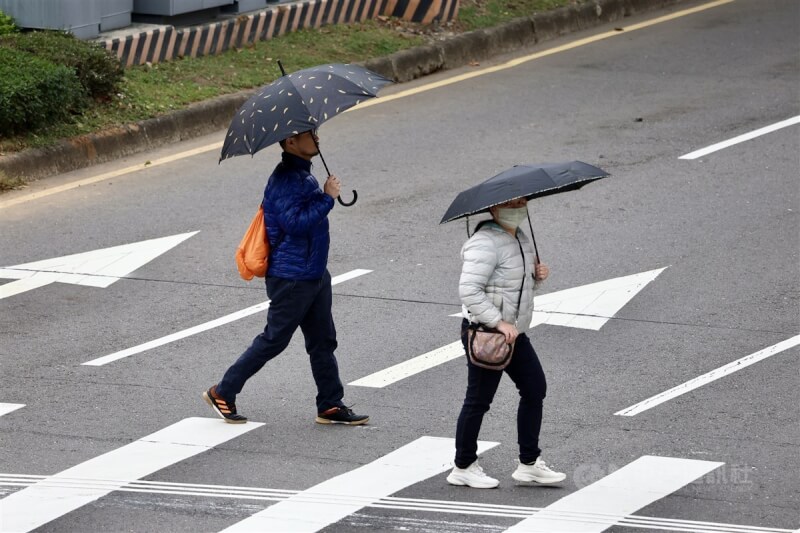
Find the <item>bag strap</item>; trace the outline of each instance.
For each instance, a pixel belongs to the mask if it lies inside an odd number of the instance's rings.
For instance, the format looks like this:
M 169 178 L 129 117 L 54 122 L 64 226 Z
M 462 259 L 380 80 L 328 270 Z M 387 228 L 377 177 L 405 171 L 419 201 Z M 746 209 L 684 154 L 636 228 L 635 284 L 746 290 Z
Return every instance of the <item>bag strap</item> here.
M 522 281 L 519 294 L 517 306 L 517 311 L 515 319 L 515 326 L 516 328 L 519 316 L 521 304 L 521 299 L 525 281 L 526 277 L 524 273 L 525 269 L 525 258 L 523 249 L 521 243 L 515 232 L 515 238 L 518 243 L 521 255 L 523 264 L 523 274 Z
M 286 231 L 281 231 L 279 237 L 276 242 L 274 246 L 270 245 L 270 255 L 279 247 L 283 240 L 286 235 Z M 263 207 L 263 199 L 260 207 L 262 211 L 262 215 L 264 219 L 264 225 L 266 230 L 266 211 Z M 267 232 L 267 241 L 269 244 L 269 232 Z

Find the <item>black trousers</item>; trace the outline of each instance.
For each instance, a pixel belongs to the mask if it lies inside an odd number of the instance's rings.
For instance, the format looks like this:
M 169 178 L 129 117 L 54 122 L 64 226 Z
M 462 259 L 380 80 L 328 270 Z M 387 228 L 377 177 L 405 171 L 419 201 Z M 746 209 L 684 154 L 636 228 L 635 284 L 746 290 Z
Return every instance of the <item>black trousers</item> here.
M 344 392 L 334 352 L 337 347 L 336 333 L 332 316 L 332 292 L 330 275 L 326 269 L 322 279 L 309 281 L 290 280 L 270 277 L 266 279 L 267 294 L 271 300 L 264 331 L 255 338 L 250 346 L 225 373 L 216 390 L 221 397 L 230 402 L 235 402 L 236 395 L 240 393 L 246 381 L 261 369 L 267 362 L 281 353 L 288 345 L 298 326 L 304 335 L 306 350 L 310 357 L 311 369 L 318 391 L 316 401 L 318 413 L 335 406 L 344 407 L 342 400 Z
M 542 421 L 543 401 L 546 395 L 546 379 L 537 355 L 527 335 L 521 333 L 517 338 L 511 363 L 504 370 L 515 384 L 519 392 L 520 398 L 517 413 L 517 430 L 520 461 L 527 463 L 535 461 L 540 456 L 539 435 Z M 468 368 L 468 382 L 465 399 L 457 422 L 455 466 L 465 468 L 477 460 L 477 442 L 484 414 L 489 410 L 504 371 L 484 369 L 473 365 L 466 356 Z M 465 319 L 462 323 L 461 339 L 466 353 L 466 328 L 468 323 Z

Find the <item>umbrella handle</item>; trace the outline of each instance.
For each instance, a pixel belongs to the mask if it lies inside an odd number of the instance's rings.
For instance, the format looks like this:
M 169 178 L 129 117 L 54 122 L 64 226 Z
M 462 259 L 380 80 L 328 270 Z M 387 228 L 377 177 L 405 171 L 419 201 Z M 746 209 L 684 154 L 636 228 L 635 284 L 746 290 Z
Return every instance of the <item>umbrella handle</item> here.
M 346 202 L 342 200 L 341 196 L 337 197 L 338 202 L 343 206 L 351 206 L 355 204 L 358 198 L 358 195 L 356 190 L 352 190 L 353 195 L 353 199 L 349 202 Z
M 358 197 L 357 192 L 353 189 L 353 198 L 350 202 L 346 202 L 342 200 L 341 196 L 337 197 L 338 202 L 343 206 L 348 207 L 354 205 L 356 202 Z M 318 154 L 322 162 L 329 177 L 332 176 L 330 172 L 319 148 L 319 144 L 314 136 L 311 137 L 318 151 Z

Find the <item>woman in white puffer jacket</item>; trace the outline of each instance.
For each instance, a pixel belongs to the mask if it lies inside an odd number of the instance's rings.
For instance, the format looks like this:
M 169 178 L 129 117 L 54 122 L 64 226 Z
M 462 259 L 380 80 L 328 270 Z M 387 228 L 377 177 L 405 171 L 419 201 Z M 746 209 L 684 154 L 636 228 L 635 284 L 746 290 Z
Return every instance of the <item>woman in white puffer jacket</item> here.
M 517 421 L 519 449 L 519 464 L 511 476 L 519 482 L 551 484 L 563 481 L 566 475 L 549 469 L 540 456 L 539 441 L 543 401 L 546 394 L 546 379 L 536 353 L 524 331 L 531 322 L 533 309 L 533 292 L 536 282 L 545 280 L 549 273 L 548 266 L 535 262 L 534 249 L 524 233 L 517 227 L 527 216 L 526 199 L 520 198 L 489 208 L 493 220 L 481 223 L 462 249 L 463 266 L 459 284 L 459 291 L 464 313 L 461 336 L 466 351 L 467 326 L 471 322 L 497 329 L 506 336 L 506 342 L 515 343 L 513 356 L 505 371 L 516 385 L 520 394 Z M 455 466 L 446 479 L 450 484 L 481 488 L 498 487 L 499 481 L 485 474 L 477 460 L 477 442 L 483 417 L 490 407 L 503 372 L 474 366 L 467 356 L 468 380 L 466 395 L 457 424 Z

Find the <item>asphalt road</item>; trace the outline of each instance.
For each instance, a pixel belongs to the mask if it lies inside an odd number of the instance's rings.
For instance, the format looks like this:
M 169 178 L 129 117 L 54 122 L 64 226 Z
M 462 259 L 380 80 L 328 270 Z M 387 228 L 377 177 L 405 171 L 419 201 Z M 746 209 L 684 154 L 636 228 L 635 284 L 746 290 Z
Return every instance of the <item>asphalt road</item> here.
M 216 149 L 12 205 L 36 191 L 220 142 L 224 132 L 137 158 L 58 177 L 0 199 L 0 268 L 197 231 L 106 288 L 58 282 L 0 299 L 0 495 L 0 530 L 81 531 L 220 531 L 275 505 L 285 505 L 296 531 L 356 503 L 324 531 L 502 532 L 540 508 L 585 499 L 532 531 L 632 531 L 682 527 L 684 531 L 730 531 L 721 524 L 794 530 L 800 527 L 800 421 L 798 403 L 800 125 L 796 124 L 688 160 L 680 156 L 800 115 L 800 4 L 791 0 L 738 0 L 631 31 L 606 27 L 522 51 L 515 58 L 562 46 L 559 52 L 425 91 L 427 85 L 504 64 L 510 57 L 389 88 L 384 96 L 416 88 L 421 91 L 345 114 L 322 126 L 321 144 L 329 166 L 360 198 L 355 207 L 333 209 L 330 271 L 335 277 L 358 269 L 370 270 L 333 287 L 341 374 L 346 384 L 457 341 L 459 250 L 466 236 L 464 223 L 437 224 L 456 193 L 516 163 L 578 159 L 604 167 L 613 176 L 576 191 L 530 203 L 539 250 L 552 272 L 540 295 L 662 269 L 623 294 L 623 303 L 598 330 L 542 324 L 529 331 L 548 377 L 542 440 L 544 459 L 569 477 L 559 488 L 516 486 L 510 478 L 516 460 L 515 389 L 505 378 L 482 428 L 481 440 L 498 444 L 481 455 L 482 466 L 501 481 L 500 489 L 484 491 L 450 487 L 442 474 L 417 474 L 419 465 L 450 460 L 431 451 L 452 439 L 466 381 L 465 362 L 459 357 L 382 387 L 346 386 L 346 401 L 372 416 L 369 426 L 355 428 L 314 425 L 313 385 L 301 336 L 248 383 L 237 404 L 253 423 L 237 428 L 215 419 L 200 397 L 264 326 L 264 311 L 99 365 L 83 364 L 223 317 L 266 301 L 262 282 L 239 280 L 232 252 L 257 206 L 266 177 L 277 160 L 277 148 L 217 165 Z M 629 417 L 616 413 L 713 371 L 711 377 Z M 420 438 L 406 467 L 386 467 L 383 457 Z M 316 496 L 274 503 L 325 482 Z M 66 480 L 45 479 L 50 488 L 27 486 L 59 472 Z M 611 31 L 607 38 L 570 47 L 584 38 Z M 626 20 L 625 28 L 672 11 Z M 607 293 L 590 294 L 601 313 Z M 246 497 L 231 487 L 255 487 Z M 716 371 L 739 360 L 733 373 Z M 411 480 L 380 493 L 405 475 Z M 135 487 L 117 481 L 149 480 Z M 152 435 L 172 426 L 176 433 Z

